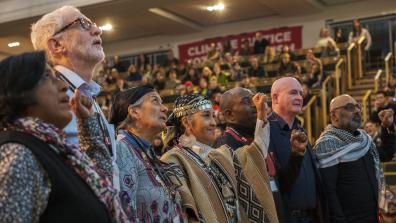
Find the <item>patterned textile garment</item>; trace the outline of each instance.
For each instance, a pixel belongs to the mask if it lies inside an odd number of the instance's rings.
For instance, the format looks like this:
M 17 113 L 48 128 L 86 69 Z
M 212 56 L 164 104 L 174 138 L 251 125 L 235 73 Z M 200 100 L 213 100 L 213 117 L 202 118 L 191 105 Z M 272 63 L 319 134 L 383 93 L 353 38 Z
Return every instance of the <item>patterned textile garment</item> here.
M 46 172 L 37 159 L 29 149 L 23 145 L 15 143 L 7 143 L 0 146 L 0 222 L 38 222 L 41 214 L 45 211 L 50 196 L 51 188 L 51 183 Z M 128 222 L 125 214 L 120 206 L 116 192 L 111 186 L 109 179 L 96 172 L 109 172 L 111 177 L 111 166 L 102 161 L 99 167 L 104 169 L 98 171 L 97 168 L 87 155 L 65 143 L 64 136 L 60 130 L 54 126 L 43 122 L 36 118 L 27 117 L 15 120 L 9 129 L 27 132 L 47 142 L 57 146 L 58 151 L 67 158 L 67 162 L 81 178 L 85 181 L 113 215 L 113 221 Z M 81 136 L 90 134 L 89 131 L 99 131 L 95 115 L 89 118 L 81 121 L 79 127 L 86 126 L 90 127 L 81 129 Z M 87 136 L 85 140 L 86 148 L 95 143 Z M 91 155 L 99 157 L 104 155 L 97 155 L 91 147 Z
M 133 213 L 130 218 L 134 219 L 138 222 L 152 222 L 159 223 L 182 222 L 182 212 L 180 195 L 174 189 L 166 186 L 163 180 L 155 169 L 148 156 L 153 156 L 150 153 L 150 143 L 134 136 L 125 131 L 120 130 L 117 141 L 117 159 L 116 161 L 120 171 L 120 185 L 121 189 L 120 196 L 125 209 Z M 180 169 L 173 165 L 168 165 L 164 164 L 159 171 L 175 174 L 177 178 L 182 176 Z

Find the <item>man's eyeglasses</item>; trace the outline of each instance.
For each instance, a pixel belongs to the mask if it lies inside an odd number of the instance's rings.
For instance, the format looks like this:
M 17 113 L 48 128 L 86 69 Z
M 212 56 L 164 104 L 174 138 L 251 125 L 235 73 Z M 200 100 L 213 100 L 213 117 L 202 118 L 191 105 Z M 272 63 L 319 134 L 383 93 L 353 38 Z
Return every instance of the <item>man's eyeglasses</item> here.
M 69 28 L 75 24 L 79 23 L 81 27 L 85 30 L 90 30 L 92 26 L 96 26 L 96 24 L 84 18 L 77 18 L 77 19 L 65 26 L 58 31 L 53 34 L 53 36 L 54 36 L 64 31 Z
M 347 103 L 346 105 L 334 108 L 333 110 L 335 110 L 341 108 L 342 108 L 350 112 L 356 111 L 354 110 L 357 109 L 361 110 L 362 107 L 360 103 L 355 103 L 357 104 L 351 103 Z

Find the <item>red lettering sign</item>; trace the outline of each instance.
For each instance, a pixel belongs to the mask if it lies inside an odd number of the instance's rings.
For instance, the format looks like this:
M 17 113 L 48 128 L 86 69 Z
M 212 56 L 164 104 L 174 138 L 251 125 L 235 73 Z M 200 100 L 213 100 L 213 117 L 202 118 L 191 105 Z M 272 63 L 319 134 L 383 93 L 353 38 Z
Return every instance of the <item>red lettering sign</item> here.
M 247 39 L 249 43 L 250 47 L 253 47 L 255 39 L 255 33 L 259 31 L 244 33 L 222 37 L 217 37 L 205 40 L 190 43 L 182 44 L 178 46 L 179 52 L 179 56 L 180 62 L 184 63 L 190 60 L 197 61 L 197 60 L 201 61 L 206 58 L 209 47 L 211 43 L 216 43 L 217 47 L 221 49 L 221 44 L 225 41 L 229 40 L 231 44 L 232 50 L 239 50 L 241 44 L 243 40 Z M 276 28 L 268 30 L 261 30 L 263 37 L 267 39 L 270 43 L 270 45 L 274 46 L 277 50 L 283 45 L 288 45 L 292 49 L 302 49 L 302 26 L 295 26 L 291 27 Z

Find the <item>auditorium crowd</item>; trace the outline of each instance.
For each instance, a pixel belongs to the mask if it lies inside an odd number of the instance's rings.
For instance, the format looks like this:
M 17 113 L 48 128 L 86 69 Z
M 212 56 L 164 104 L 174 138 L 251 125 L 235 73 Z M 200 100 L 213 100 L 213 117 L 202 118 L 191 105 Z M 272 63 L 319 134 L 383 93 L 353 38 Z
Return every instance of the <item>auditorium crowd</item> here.
M 342 94 L 331 98 L 329 105 L 329 123 L 316 141 L 310 142 L 299 117 L 303 108 L 312 96 L 310 90 L 320 88 L 324 79 L 333 73 L 324 65 L 338 60 L 344 43 L 366 37 L 365 49 L 369 50 L 371 43 L 370 33 L 356 20 L 348 40 L 343 40 L 337 30 L 334 40 L 326 27 L 321 29 L 316 47 L 305 51 L 303 57 L 285 44 L 279 52 L 257 31 L 252 47 L 246 39 L 239 50 L 233 50 L 226 40 L 220 46 L 212 42 L 205 61 L 198 63 L 179 61 L 170 50 L 161 64 L 151 64 L 143 53 L 135 64 L 125 65 L 118 56 L 106 60 L 102 46 L 101 29 L 74 6 L 63 6 L 43 16 L 32 25 L 31 38 L 35 51 L 8 57 L 0 62 L 0 194 L 0 222 L 186 222 L 235 223 L 239 222 L 282 223 L 368 223 L 396 221 L 396 198 L 386 185 L 381 163 L 393 160 L 396 151 L 395 114 L 395 83 L 396 77 L 392 76 L 384 91 L 376 91 L 374 108 L 367 123 L 362 123 L 362 107 L 353 96 Z M 256 83 L 265 78 L 273 78 L 267 95 L 261 93 Z M 170 98 L 171 106 L 166 106 L 165 98 Z

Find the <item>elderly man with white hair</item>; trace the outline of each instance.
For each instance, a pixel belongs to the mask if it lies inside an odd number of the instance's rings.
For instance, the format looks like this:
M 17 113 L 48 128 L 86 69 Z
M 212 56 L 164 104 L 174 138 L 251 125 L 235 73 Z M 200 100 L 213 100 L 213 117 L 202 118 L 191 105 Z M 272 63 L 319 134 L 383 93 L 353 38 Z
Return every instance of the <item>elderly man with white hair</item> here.
M 99 85 L 92 80 L 94 67 L 104 59 L 101 36 L 102 32 L 91 20 L 84 15 L 76 8 L 72 6 L 64 6 L 45 15 L 32 25 L 31 38 L 35 50 L 44 50 L 51 65 L 61 74 L 61 78 L 67 82 L 70 86 L 68 94 L 71 95 L 74 90 L 78 89 L 85 95 L 93 98 L 98 95 L 101 89 Z M 110 150 L 114 141 L 114 130 L 112 125 L 109 125 L 98 104 L 94 103 L 93 109 L 98 114 L 103 134 L 105 137 L 105 142 Z M 74 144 L 78 144 L 77 129 L 77 125 L 75 117 L 64 130 L 65 130 L 68 142 Z

